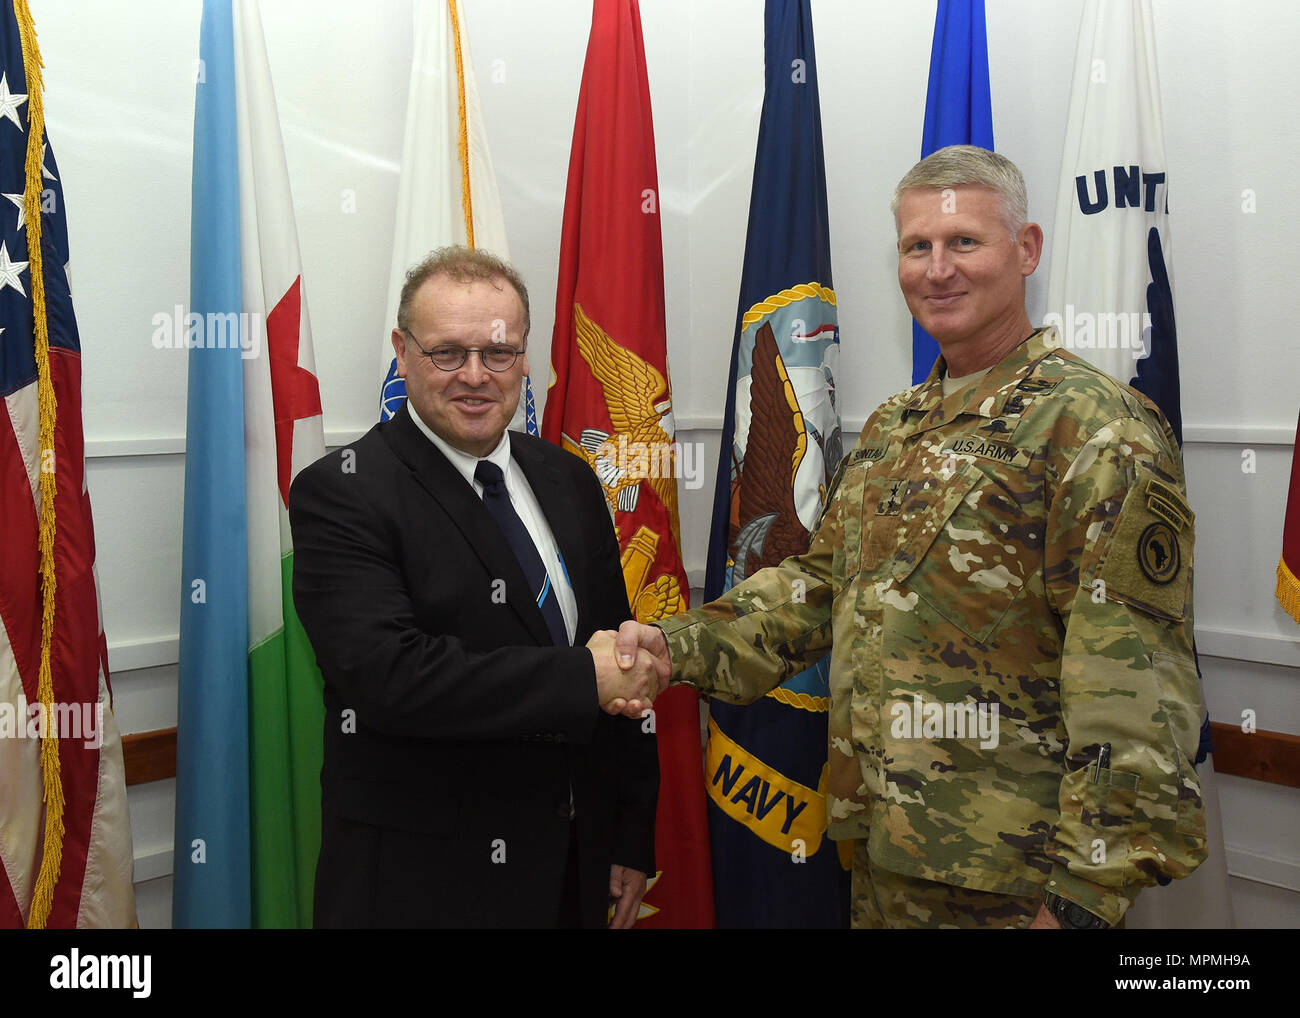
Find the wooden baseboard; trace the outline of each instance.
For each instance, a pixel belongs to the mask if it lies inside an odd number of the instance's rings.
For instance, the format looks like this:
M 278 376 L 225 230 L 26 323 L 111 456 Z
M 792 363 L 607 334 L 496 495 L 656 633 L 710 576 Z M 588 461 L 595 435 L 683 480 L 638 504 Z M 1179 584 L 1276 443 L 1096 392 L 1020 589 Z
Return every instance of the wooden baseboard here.
M 128 786 L 176 777 L 176 727 L 122 736 L 126 782 Z
M 1216 773 L 1233 775 L 1293 787 L 1300 787 L 1300 736 L 1269 731 L 1257 731 L 1246 735 L 1237 725 L 1211 722 Z M 176 728 L 123 736 L 123 746 L 127 784 L 132 785 L 175 777 L 176 761 Z

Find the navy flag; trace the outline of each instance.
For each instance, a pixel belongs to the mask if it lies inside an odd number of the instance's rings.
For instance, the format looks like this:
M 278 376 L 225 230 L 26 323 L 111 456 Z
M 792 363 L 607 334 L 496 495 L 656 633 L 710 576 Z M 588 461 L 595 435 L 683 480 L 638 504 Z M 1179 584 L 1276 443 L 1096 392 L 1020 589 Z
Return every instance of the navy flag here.
M 708 558 L 706 596 L 711 600 L 759 569 L 806 551 L 829 481 L 844 451 L 833 376 L 839 352 L 836 300 L 832 280 L 824 164 L 810 0 L 767 0 L 765 16 L 765 85 Z M 716 915 L 718 927 L 848 927 L 848 861 L 826 837 L 827 712 L 829 701 L 826 660 L 746 708 L 711 702 L 705 777 L 708 790 Z

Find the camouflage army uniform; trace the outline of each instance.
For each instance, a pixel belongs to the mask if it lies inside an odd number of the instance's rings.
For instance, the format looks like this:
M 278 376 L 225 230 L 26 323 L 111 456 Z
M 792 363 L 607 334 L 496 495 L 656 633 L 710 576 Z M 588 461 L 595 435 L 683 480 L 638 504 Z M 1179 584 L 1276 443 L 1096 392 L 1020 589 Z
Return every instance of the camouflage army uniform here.
M 1181 458 L 1167 423 L 1148 400 L 1063 349 L 1051 329 L 1036 332 L 973 385 L 943 398 L 941 359 L 926 381 L 887 400 L 868 420 L 855 450 L 842 461 L 809 551 L 756 574 L 714 603 L 661 623 L 673 658 L 674 678 L 728 702 L 749 703 L 831 651 L 828 807 L 832 839 L 863 839 L 872 864 L 894 873 L 972 890 L 1037 897 L 1050 889 L 1114 924 L 1142 886 L 1189 873 L 1205 855 L 1203 805 L 1193 764 L 1203 706 L 1192 650 L 1193 517 L 1187 506 Z M 996 706 L 997 739 L 960 738 L 955 709 L 948 729 L 905 726 L 903 716 L 932 717 L 934 704 Z M 1109 743 L 1110 766 L 1096 767 L 1101 746 Z

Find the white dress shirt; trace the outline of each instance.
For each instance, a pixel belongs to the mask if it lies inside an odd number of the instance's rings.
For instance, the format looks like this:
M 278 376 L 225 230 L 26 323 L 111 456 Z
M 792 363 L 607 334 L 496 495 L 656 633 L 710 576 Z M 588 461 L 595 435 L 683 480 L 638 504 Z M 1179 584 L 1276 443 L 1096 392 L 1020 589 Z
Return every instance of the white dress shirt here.
M 570 644 L 572 644 L 576 633 L 577 616 L 576 599 L 552 531 L 523 470 L 514 464 L 510 452 L 510 432 L 506 430 L 495 449 L 486 458 L 502 470 L 505 485 L 513 507 L 527 530 L 539 554 L 556 593 Z M 455 448 L 440 437 L 426 424 L 408 399 L 407 405 L 413 421 L 423 434 L 440 450 L 471 486 L 478 497 L 482 499 L 483 487 L 474 477 L 480 458 Z

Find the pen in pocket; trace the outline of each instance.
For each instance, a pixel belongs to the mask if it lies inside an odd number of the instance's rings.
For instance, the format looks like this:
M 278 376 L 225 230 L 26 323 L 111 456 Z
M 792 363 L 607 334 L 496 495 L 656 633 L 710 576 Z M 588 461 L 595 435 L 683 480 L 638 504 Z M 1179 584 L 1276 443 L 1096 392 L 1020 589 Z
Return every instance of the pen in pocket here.
M 1111 744 L 1107 743 L 1102 745 L 1099 751 L 1096 764 L 1096 769 L 1094 774 L 1093 783 L 1100 783 L 1101 779 L 1100 776 L 1102 770 L 1108 768 L 1111 754 Z

